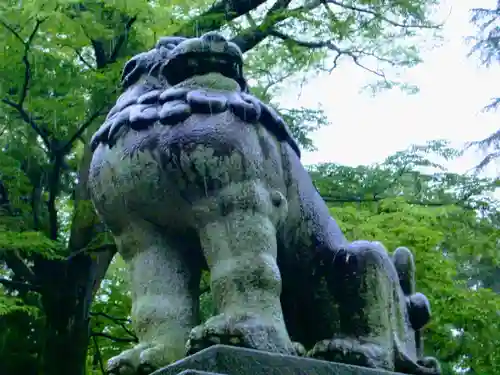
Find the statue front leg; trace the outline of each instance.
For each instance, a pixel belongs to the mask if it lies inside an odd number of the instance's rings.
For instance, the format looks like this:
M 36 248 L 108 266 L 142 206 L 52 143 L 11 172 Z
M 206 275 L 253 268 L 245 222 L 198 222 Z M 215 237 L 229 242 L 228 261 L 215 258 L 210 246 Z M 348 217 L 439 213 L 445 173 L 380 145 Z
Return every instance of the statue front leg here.
M 356 241 L 332 255 L 332 262 L 327 275 L 328 284 L 334 298 L 339 305 L 340 331 L 331 339 L 323 340 L 316 344 L 309 354 L 313 357 L 334 361 L 418 375 L 429 374 L 438 375 L 440 371 L 437 361 L 432 358 L 424 358 L 419 360 L 421 345 L 415 332 L 421 329 L 430 319 L 430 309 L 427 299 L 421 294 L 415 292 L 415 268 L 411 252 L 405 248 L 398 248 L 392 257 L 380 243 L 365 241 Z
M 200 223 L 199 236 L 211 274 L 211 288 L 215 306 L 218 314 L 193 330 L 188 344 L 188 353 L 193 353 L 206 347 L 219 343 L 288 354 L 295 354 L 295 348 L 288 335 L 284 322 L 280 299 L 282 281 L 280 271 L 277 265 L 276 223 L 286 212 L 287 202 L 279 192 L 271 192 L 259 182 L 234 183 L 222 190 L 210 204 L 198 206 L 199 211 L 204 213 Z
M 108 365 L 108 373 L 123 375 L 147 374 L 185 356 L 185 343 L 192 328 L 198 323 L 198 294 L 200 270 L 186 259 L 195 249 L 188 248 L 186 239 L 166 235 L 163 231 L 148 223 L 136 221 L 131 221 L 130 227 L 123 231 L 121 235 L 115 238 L 120 253 L 129 267 L 132 295 L 132 321 L 139 343 L 134 347 L 109 360 Z
M 350 244 L 333 255 L 333 262 L 327 271 L 328 286 L 338 306 L 340 322 L 340 331 L 331 339 L 323 340 L 316 344 L 308 355 L 326 360 L 354 364 L 367 367 L 394 370 L 393 336 L 392 317 L 394 302 L 394 288 L 397 281 L 397 275 L 391 260 L 384 248 L 379 244 L 366 241 L 357 241 Z

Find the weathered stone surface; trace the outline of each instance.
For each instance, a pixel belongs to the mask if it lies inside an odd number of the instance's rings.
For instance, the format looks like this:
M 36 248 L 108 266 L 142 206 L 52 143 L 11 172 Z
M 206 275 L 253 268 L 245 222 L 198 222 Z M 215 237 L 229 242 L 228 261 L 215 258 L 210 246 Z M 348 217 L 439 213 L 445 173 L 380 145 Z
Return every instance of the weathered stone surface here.
M 222 374 L 218 373 L 210 372 L 195 370 L 185 370 L 177 374 L 180 375 L 228 375 L 226 374 Z
M 391 255 L 379 242 L 347 241 L 300 160 L 300 151 L 285 122 L 274 110 L 250 94 L 243 73 L 243 57 L 238 46 L 216 33 L 208 33 L 196 38 L 162 38 L 155 49 L 132 58 L 124 67 L 122 83 L 125 90 L 92 140 L 93 157 L 89 173 L 89 185 L 96 210 L 113 235 L 119 252 L 129 267 L 132 297 L 132 319 L 139 344 L 108 360 L 108 371 L 116 375 L 149 373 L 189 354 L 216 344 L 228 344 L 284 354 L 305 354 L 314 358 L 418 375 L 439 375 L 439 367 L 433 358 L 423 358 L 420 330 L 430 319 L 430 307 L 427 299 L 415 291 L 415 267 L 412 253 L 402 246 Z M 210 270 L 210 290 L 217 315 L 201 322 L 198 309 L 200 276 L 203 269 Z
M 402 374 L 381 370 L 374 370 L 362 367 L 293 356 L 284 355 L 221 345 L 217 345 L 206 349 L 155 372 L 151 375 L 210 375 L 220 374 L 229 375 L 395 375 Z

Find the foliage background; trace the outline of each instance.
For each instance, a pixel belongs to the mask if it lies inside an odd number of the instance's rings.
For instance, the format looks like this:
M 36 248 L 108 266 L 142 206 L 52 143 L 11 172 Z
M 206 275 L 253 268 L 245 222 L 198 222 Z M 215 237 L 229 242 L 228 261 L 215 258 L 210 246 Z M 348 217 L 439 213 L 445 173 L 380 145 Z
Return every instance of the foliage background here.
M 418 90 L 408 82 L 398 82 L 398 71 L 420 63 L 418 43 L 422 38 L 439 38 L 439 29 L 431 17 L 435 0 L 320 0 L 174 1 L 77 1 L 0 0 L 0 374 L 78 375 L 103 373 L 105 361 L 136 341 L 129 319 L 130 302 L 126 269 L 109 235 L 96 216 L 89 199 L 86 182 L 91 155 L 87 143 L 120 92 L 117 85 L 123 63 L 133 55 L 149 48 L 163 35 L 195 36 L 210 30 L 219 30 L 245 50 L 246 70 L 254 94 L 273 105 L 286 118 L 303 149 L 312 149 L 309 133 L 328 122 L 322 110 L 307 108 L 282 108 L 273 98 L 288 86 L 301 84 L 319 71 L 335 69 L 341 59 L 373 73 L 372 91 L 395 88 L 414 93 Z M 317 187 L 350 239 L 377 239 L 391 250 L 401 245 L 410 247 L 416 254 L 419 290 L 430 296 L 435 319 L 426 331 L 426 349 L 442 361 L 446 373 L 495 374 L 500 367 L 498 314 L 500 285 L 498 261 L 498 203 L 491 196 L 499 181 L 449 173 L 440 164 L 461 154 L 441 140 L 395 154 L 379 165 L 350 167 L 328 163 L 310 169 Z M 206 274 L 203 280 L 202 310 L 206 317 L 212 313 Z

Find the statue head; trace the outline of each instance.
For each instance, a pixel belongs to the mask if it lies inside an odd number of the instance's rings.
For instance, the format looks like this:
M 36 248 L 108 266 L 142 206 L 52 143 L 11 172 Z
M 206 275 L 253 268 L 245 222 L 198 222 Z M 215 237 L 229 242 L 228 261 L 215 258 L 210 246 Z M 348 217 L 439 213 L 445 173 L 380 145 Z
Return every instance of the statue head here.
M 122 75 L 122 84 L 125 90 L 142 79 L 166 87 L 172 86 L 190 78 L 211 73 L 218 73 L 237 82 L 243 92 L 247 92 L 247 84 L 243 76 L 243 54 L 237 45 L 227 40 L 217 32 L 209 32 L 197 38 L 171 37 L 162 37 L 152 50 L 136 55 L 125 64 Z
M 274 134 L 279 140 L 288 142 L 299 156 L 301 152 L 288 127 L 281 117 L 271 108 L 249 94 L 248 86 L 243 74 L 243 54 L 237 45 L 229 41 L 217 32 L 209 32 L 197 38 L 171 37 L 162 37 L 153 49 L 136 55 L 125 64 L 122 74 L 121 80 L 124 91 L 110 111 L 104 123 L 92 137 L 91 147 L 93 151 L 102 143 L 112 147 L 116 141 L 130 129 L 139 131 L 147 129 L 158 121 L 165 125 L 174 125 L 193 113 L 199 112 L 203 106 L 209 108 L 212 115 L 217 108 L 222 111 L 228 107 L 228 100 L 232 102 L 229 106 L 235 115 L 244 121 L 251 122 L 259 121 Z M 197 95 L 188 95 L 190 91 L 194 94 L 199 88 L 218 91 L 219 95 L 209 97 Z M 182 102 L 184 106 L 171 107 L 173 102 Z

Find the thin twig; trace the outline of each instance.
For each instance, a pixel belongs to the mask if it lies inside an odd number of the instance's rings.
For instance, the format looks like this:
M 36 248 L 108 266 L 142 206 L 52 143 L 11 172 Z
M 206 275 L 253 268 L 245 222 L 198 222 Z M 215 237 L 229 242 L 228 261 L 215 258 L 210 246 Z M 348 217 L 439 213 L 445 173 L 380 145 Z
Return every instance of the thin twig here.
M 115 317 L 106 313 L 102 312 L 90 312 L 90 315 L 95 317 L 97 316 L 101 316 L 106 318 L 115 322 L 121 322 L 130 323 L 131 321 L 131 320 L 127 318 L 123 318 Z
M 24 108 L 24 102 L 27 96 L 31 77 L 31 68 L 28 56 L 30 51 L 31 45 L 38 31 L 40 26 L 46 19 L 37 19 L 35 26 L 26 41 L 24 40 L 18 32 L 6 22 L 0 19 L 0 24 L 12 33 L 24 46 L 24 51 L 22 61 L 25 67 L 24 72 L 24 79 L 17 103 L 5 98 L 1 100 L 4 103 L 15 109 L 26 123 L 30 125 L 35 132 L 41 137 L 48 150 L 51 150 L 51 144 L 49 140 L 49 134 L 47 130 L 42 128 L 33 120 L 31 115 L 28 114 Z
M 24 53 L 22 59 L 25 66 L 24 80 L 18 103 L 20 107 L 23 107 L 24 102 L 27 95 L 29 85 L 31 77 L 31 68 L 28 56 L 32 41 L 36 35 L 40 26 L 45 20 L 41 20 L 37 19 L 34 28 L 32 32 L 29 36 L 26 42 L 24 42 Z
M 274 29 L 270 31 L 270 35 L 271 35 L 285 41 L 291 41 L 300 46 L 312 49 L 328 48 L 336 53 L 334 60 L 333 67 L 330 69 L 332 70 L 337 67 L 338 61 L 341 56 L 345 55 L 350 57 L 356 65 L 367 71 L 380 77 L 387 81 L 385 74 L 383 72 L 374 70 L 368 67 L 360 62 L 360 55 L 356 55 L 356 53 L 365 54 L 363 51 L 356 50 L 354 51 L 340 48 L 330 40 L 326 41 L 321 41 L 311 42 L 298 40 L 287 35 Z M 376 58 L 376 56 L 371 53 L 366 54 Z
M 20 289 L 34 291 L 39 292 L 41 289 L 41 287 L 27 283 L 17 281 L 9 280 L 4 278 L 0 278 L 0 284 L 1 284 L 7 287 L 15 289 Z
M 7 99 L 1 99 L 2 102 L 6 104 L 15 109 L 23 120 L 24 121 L 31 126 L 34 131 L 41 137 L 44 144 L 46 146 L 47 150 L 51 150 L 51 145 L 48 132 L 37 125 L 39 124 L 32 120 L 32 116 L 26 112 L 23 107 L 18 104 Z
M 126 43 L 128 36 L 129 33 L 133 25 L 136 21 L 138 17 L 137 15 L 132 17 L 126 22 L 124 30 L 119 37 L 112 52 L 108 61 L 111 63 L 115 62 L 117 60 L 120 50 L 125 43 Z
M 340 7 L 361 13 L 369 14 L 393 26 L 404 28 L 413 28 L 430 29 L 434 29 L 438 28 L 443 25 L 412 24 L 406 24 L 395 21 L 385 17 L 379 13 L 370 9 L 364 8 L 359 7 L 334 0 L 325 0 L 326 3 L 336 5 Z
M 106 371 L 103 362 L 102 357 L 96 336 L 94 336 L 92 337 L 96 352 L 98 362 L 99 362 L 100 369 L 103 375 L 106 375 Z
M 93 70 L 95 70 L 95 67 L 90 64 L 83 56 L 79 50 L 75 48 L 74 50 L 79 60 L 86 66 L 90 69 Z
M 99 332 L 92 332 L 91 335 L 91 337 L 103 337 L 112 340 L 116 342 L 122 342 L 131 343 L 129 342 L 137 343 L 139 339 L 135 338 L 125 338 L 115 337 L 111 335 L 105 333 Z
M 81 138 L 86 129 L 92 124 L 94 120 L 103 115 L 107 112 L 107 110 L 111 103 L 105 102 L 99 109 L 94 112 L 80 125 L 78 129 L 68 141 L 61 148 L 62 153 L 68 153 L 71 149 L 73 145 L 76 140 Z M 113 91 L 109 93 L 109 97 L 110 96 L 114 95 L 119 89 L 117 86 Z
M 132 322 L 128 319 L 124 318 L 117 318 L 103 312 L 92 312 L 91 311 L 90 316 L 101 316 L 106 318 L 112 321 L 117 324 L 129 335 L 136 340 L 138 340 L 137 337 L 134 332 L 127 328 L 125 324 Z

